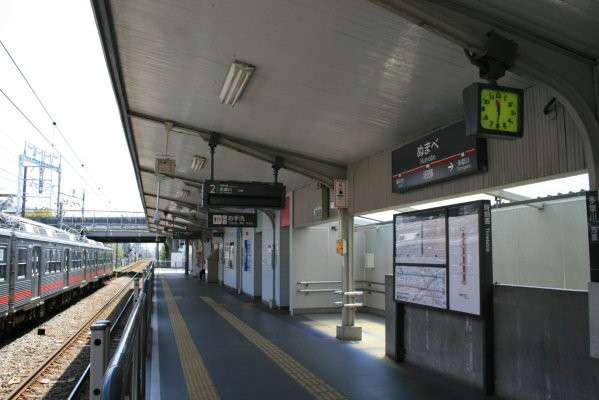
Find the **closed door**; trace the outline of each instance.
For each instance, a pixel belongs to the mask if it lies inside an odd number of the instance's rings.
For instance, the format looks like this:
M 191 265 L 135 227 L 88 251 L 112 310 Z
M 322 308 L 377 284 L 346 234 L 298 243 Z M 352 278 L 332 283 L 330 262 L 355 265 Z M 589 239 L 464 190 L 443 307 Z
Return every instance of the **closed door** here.
M 70 249 L 64 249 L 63 256 L 63 262 L 62 266 L 64 274 L 64 286 L 68 286 L 69 280 L 69 276 L 71 271 L 70 264 Z
M 32 271 L 31 275 L 32 283 L 31 287 L 32 293 L 32 297 L 38 297 L 40 294 L 40 284 L 41 284 L 40 280 L 41 260 L 42 249 L 38 246 L 34 246 L 32 250 L 32 258 L 31 265 Z

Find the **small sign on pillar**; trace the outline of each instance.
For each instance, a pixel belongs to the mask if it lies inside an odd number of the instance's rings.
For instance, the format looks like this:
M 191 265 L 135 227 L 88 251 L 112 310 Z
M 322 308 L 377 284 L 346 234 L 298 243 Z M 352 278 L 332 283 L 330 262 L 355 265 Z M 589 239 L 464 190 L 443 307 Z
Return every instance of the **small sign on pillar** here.
M 348 180 L 338 179 L 334 179 L 334 208 L 348 208 Z
M 347 252 L 346 243 L 345 239 L 338 239 L 336 242 L 336 253 L 339 255 L 345 255 Z

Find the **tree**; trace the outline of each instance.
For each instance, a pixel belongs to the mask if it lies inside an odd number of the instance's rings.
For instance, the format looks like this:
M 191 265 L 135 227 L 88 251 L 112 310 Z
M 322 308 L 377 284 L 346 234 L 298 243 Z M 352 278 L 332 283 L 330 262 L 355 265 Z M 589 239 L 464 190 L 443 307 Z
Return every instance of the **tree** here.
M 164 243 L 162 243 L 161 245 L 160 243 L 159 257 L 160 261 L 166 261 L 167 259 L 168 247 L 169 246 Z
M 39 209 L 29 210 L 25 212 L 25 217 L 28 218 L 34 219 L 35 218 L 51 218 L 55 216 L 52 210 L 51 210 L 47 208 L 41 208 Z

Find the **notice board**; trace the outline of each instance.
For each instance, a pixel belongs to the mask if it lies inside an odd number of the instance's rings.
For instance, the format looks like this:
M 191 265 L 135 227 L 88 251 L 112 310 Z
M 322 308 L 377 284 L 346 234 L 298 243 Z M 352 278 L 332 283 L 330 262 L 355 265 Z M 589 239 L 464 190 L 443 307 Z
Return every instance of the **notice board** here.
M 477 201 L 450 206 L 394 215 L 394 296 L 396 301 L 441 309 L 478 316 L 483 316 L 490 300 L 492 281 L 491 214 L 489 201 Z

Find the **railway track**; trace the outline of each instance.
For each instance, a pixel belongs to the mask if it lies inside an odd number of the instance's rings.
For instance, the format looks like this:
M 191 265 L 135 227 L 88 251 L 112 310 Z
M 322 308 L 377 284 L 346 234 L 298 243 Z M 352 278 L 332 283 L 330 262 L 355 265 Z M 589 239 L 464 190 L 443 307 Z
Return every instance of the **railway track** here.
M 51 383 L 61 383 L 66 387 L 73 387 L 77 378 L 68 376 L 76 376 L 81 374 L 87 364 L 80 366 L 78 372 L 64 373 L 67 369 L 75 364 L 84 347 L 88 346 L 90 327 L 94 322 L 107 318 L 129 291 L 133 283 L 132 279 L 121 278 L 127 281 L 107 303 L 96 312 L 75 332 L 66 340 L 32 372 L 27 376 L 19 381 L 9 394 L 4 398 L 9 399 L 20 399 L 45 398 L 49 397 L 65 399 L 71 390 L 59 391 L 58 395 L 47 396 L 48 388 Z M 146 260 L 135 263 L 120 271 L 119 274 L 135 272 L 139 272 L 149 264 Z

